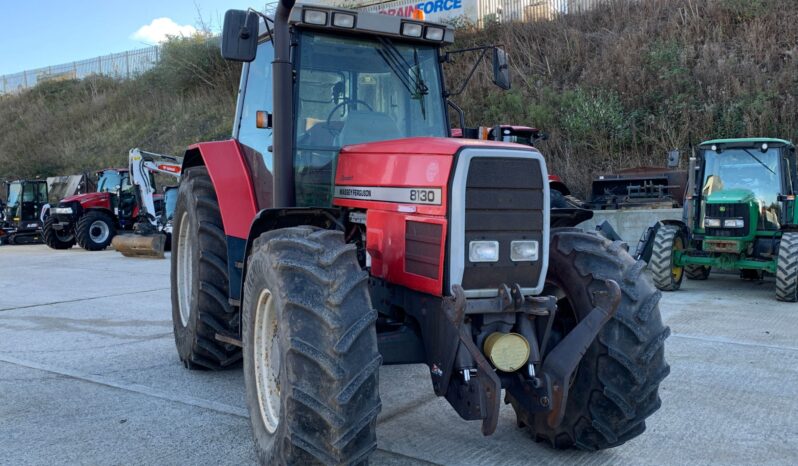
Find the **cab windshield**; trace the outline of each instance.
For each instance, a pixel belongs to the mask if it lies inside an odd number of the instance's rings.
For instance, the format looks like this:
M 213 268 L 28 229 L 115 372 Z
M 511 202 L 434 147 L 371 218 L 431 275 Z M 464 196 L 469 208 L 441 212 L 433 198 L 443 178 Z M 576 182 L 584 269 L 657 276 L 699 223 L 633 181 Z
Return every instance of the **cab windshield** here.
M 447 135 L 446 120 L 437 48 L 433 46 L 403 43 L 380 37 L 368 38 L 342 37 L 307 31 L 301 35 L 296 106 L 296 148 L 295 167 L 298 205 L 330 205 L 334 162 L 340 148 L 346 145 L 411 137 L 426 136 L 443 137 Z
M 114 193 L 121 187 L 123 190 L 127 184 L 127 173 L 121 173 L 115 170 L 105 170 L 100 175 L 97 186 L 97 192 L 105 192 Z
M 22 191 L 22 184 L 17 182 L 13 182 L 9 184 L 8 195 L 6 205 L 8 209 L 15 208 L 19 203 Z
M 778 175 L 781 171 L 779 166 L 780 152 L 779 148 L 770 148 L 764 152 L 757 148 L 730 148 L 719 152 L 708 150 L 704 150 L 705 171 L 702 189 L 702 193 L 705 197 L 718 192 L 733 190 L 745 190 L 753 192 L 759 204 L 761 223 L 777 225 L 780 212 L 778 197 L 782 190 L 782 178 Z

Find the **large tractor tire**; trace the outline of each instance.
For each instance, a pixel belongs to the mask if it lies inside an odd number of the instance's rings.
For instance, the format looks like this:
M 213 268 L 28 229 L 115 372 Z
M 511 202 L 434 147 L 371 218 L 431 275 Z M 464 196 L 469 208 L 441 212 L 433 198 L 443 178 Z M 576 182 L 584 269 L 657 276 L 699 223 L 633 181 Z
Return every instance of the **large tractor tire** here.
M 261 464 L 276 465 L 350 465 L 365 464 L 369 456 L 376 448 L 376 420 L 381 407 L 378 389 L 378 373 L 382 359 L 378 351 L 375 324 L 377 313 L 372 309 L 368 289 L 368 274 L 360 269 L 354 245 L 345 244 L 342 232 L 305 227 L 279 229 L 262 234 L 255 242 L 247 263 L 242 321 L 246 394 L 257 454 Z
M 709 277 L 711 271 L 711 267 L 707 266 L 697 265 L 686 265 L 684 268 L 684 273 L 687 278 L 691 280 L 707 280 Z
M 646 419 L 660 407 L 659 385 L 671 370 L 664 359 L 664 343 L 671 330 L 663 325 L 658 305 L 661 295 L 643 273 L 644 263 L 633 259 L 625 250 L 621 241 L 612 242 L 597 235 L 576 229 L 555 229 L 552 234 L 546 292 L 558 297 L 558 308 L 549 343 L 543 350 L 545 355 L 595 307 L 594 294 L 606 290 L 605 279 L 615 280 L 621 288 L 622 299 L 615 315 L 601 330 L 583 357 L 572 379 L 563 422 L 554 430 L 546 422 L 547 413 L 529 413 L 508 393 L 507 397 L 515 409 L 519 424 L 528 427 L 533 437 L 558 449 L 575 447 L 591 451 L 618 446 L 644 432 Z
M 238 335 L 239 310 L 228 302 L 229 288 L 226 240 L 215 190 L 205 167 L 194 167 L 186 170 L 179 191 L 174 220 L 173 239 L 173 249 L 171 257 L 171 295 L 174 336 L 179 357 L 186 368 L 218 370 L 231 366 L 242 358 L 239 347 L 216 340 L 216 334 Z
M 73 231 L 57 230 L 52 226 L 56 221 L 53 216 L 48 216 L 44 222 L 43 229 L 43 237 L 44 241 L 50 248 L 58 250 L 69 249 L 73 247 L 76 243 L 75 235 Z
M 112 217 L 108 214 L 102 211 L 90 210 L 80 217 L 75 228 L 75 237 L 78 245 L 84 249 L 90 251 L 97 251 L 106 249 L 110 244 L 113 238 L 116 234 L 116 228 Z
M 798 301 L 798 233 L 786 232 L 782 234 L 780 242 L 777 262 L 776 283 L 776 296 L 779 301 L 794 302 Z
M 678 228 L 672 226 L 664 225 L 657 231 L 654 241 L 652 255 L 648 265 L 650 271 L 655 285 L 659 289 L 665 291 L 674 291 L 680 289 L 684 274 L 684 268 L 674 265 L 674 251 L 679 250 L 683 250 L 685 245 L 685 239 Z

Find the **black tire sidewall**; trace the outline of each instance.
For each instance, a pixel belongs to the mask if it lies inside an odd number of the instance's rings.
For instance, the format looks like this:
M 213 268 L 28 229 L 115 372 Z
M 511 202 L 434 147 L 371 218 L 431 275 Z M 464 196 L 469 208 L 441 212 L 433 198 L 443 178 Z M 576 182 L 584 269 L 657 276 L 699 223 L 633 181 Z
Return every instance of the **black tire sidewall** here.
M 100 211 L 87 211 L 78 221 L 75 237 L 83 248 L 92 251 L 97 251 L 105 249 L 110 245 L 116 233 L 116 228 L 112 219 L 107 213 Z M 91 225 L 97 221 L 101 221 L 105 223 L 109 230 L 108 238 L 104 241 L 100 243 L 93 241 L 90 234 Z
M 255 415 L 259 406 L 258 393 L 256 381 L 254 354 L 253 347 L 257 301 L 263 289 L 271 290 L 274 303 L 273 311 L 277 313 L 278 331 L 281 348 L 287 348 L 287 341 L 290 337 L 290 326 L 284 324 L 283 310 L 285 306 L 279 293 L 275 292 L 273 272 L 274 268 L 267 266 L 268 259 L 263 255 L 255 255 L 249 263 L 242 309 L 242 321 L 243 365 L 247 404 L 250 408 L 250 416 L 254 439 L 261 464 L 278 464 L 279 457 L 277 439 L 285 437 L 286 422 L 279 422 L 275 434 L 269 433 L 259 415 Z M 280 385 L 286 389 L 281 390 L 280 405 L 281 412 L 286 409 L 286 395 L 289 382 L 286 378 L 287 370 L 282 370 L 280 376 Z M 285 353 L 281 351 L 280 358 L 281 367 L 285 368 L 287 363 Z M 255 299 L 248 299 L 251 295 Z
M 184 180 L 182 187 L 187 189 L 180 189 L 176 204 L 173 225 L 171 263 L 170 275 L 172 284 L 171 291 L 173 330 L 177 351 L 181 360 L 186 361 L 190 358 L 194 342 L 194 337 L 198 332 L 198 313 L 194 312 L 197 308 L 198 297 L 200 284 L 199 262 L 198 258 L 200 253 L 198 237 L 199 231 L 199 224 L 196 211 L 191 198 L 193 194 L 192 181 L 189 174 L 188 179 Z M 190 235 L 194 239 L 189 246 L 195 259 L 192 263 L 192 283 L 190 284 L 191 294 L 189 305 L 189 312 L 187 325 L 183 325 L 180 310 L 177 276 L 178 259 L 181 242 L 185 240 L 178 235 L 181 230 L 184 213 L 188 215 L 184 219 L 189 222 Z

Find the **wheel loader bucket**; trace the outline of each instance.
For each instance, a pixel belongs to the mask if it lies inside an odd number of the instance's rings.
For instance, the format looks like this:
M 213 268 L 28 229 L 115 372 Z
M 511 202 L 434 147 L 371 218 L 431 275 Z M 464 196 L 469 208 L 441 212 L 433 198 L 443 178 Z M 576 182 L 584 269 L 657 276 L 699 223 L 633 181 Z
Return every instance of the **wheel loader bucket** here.
M 123 255 L 127 257 L 164 258 L 166 235 L 159 233 L 160 234 L 146 235 L 125 234 L 115 236 L 112 241 L 112 246 Z

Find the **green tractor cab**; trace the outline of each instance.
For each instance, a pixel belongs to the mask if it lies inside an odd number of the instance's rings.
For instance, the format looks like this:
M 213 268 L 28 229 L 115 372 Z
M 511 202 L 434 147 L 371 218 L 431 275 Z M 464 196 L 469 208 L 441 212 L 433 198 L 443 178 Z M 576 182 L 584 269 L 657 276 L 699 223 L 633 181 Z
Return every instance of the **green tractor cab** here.
M 795 207 L 796 177 L 796 157 L 794 144 L 786 140 L 765 138 L 711 140 L 700 144 L 691 160 L 683 220 L 658 223 L 649 236 L 649 268 L 659 290 L 672 291 L 680 287 L 683 276 L 699 280 L 707 279 L 712 268 L 738 270 L 742 278 L 751 279 L 762 278 L 765 273 L 776 275 L 776 299 L 793 302 L 798 300 L 798 212 Z

